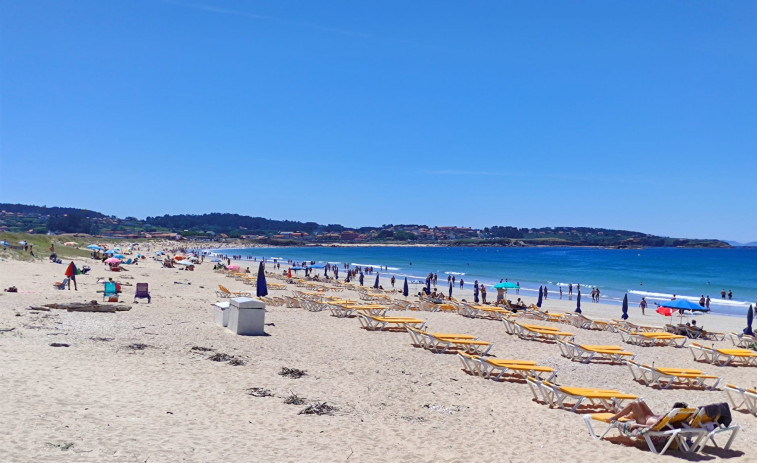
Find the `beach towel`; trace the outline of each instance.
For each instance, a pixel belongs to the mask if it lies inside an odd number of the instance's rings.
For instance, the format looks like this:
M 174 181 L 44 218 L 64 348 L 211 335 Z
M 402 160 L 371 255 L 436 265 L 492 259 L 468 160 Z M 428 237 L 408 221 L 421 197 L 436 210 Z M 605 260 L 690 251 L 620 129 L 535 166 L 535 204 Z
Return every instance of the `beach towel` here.
M 732 419 L 730 408 L 727 403 L 723 402 L 724 403 L 719 403 L 707 405 L 703 407 L 707 415 L 713 417 L 718 416 L 717 422 L 722 425 L 726 427 L 730 426 Z

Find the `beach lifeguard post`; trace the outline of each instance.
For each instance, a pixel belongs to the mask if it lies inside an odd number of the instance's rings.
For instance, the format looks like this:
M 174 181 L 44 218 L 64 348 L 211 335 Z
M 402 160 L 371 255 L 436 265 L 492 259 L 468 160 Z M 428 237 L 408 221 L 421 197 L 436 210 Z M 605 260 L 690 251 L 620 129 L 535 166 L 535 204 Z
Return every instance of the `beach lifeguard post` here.
M 264 329 L 265 323 L 265 303 L 255 299 L 247 297 L 239 297 L 230 299 L 230 310 L 227 328 L 236 334 L 241 335 L 258 336 L 265 335 Z

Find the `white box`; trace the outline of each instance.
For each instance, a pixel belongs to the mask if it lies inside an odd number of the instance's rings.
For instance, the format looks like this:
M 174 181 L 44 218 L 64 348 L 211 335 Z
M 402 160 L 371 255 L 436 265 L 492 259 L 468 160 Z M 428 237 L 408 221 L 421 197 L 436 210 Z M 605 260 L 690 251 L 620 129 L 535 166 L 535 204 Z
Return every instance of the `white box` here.
M 265 303 L 255 299 L 244 297 L 231 299 L 229 312 L 228 329 L 237 334 L 242 335 L 265 335 L 264 327 L 265 323 Z
M 212 304 L 214 307 L 214 321 L 219 325 L 224 327 L 228 326 L 230 311 L 230 302 L 219 302 Z

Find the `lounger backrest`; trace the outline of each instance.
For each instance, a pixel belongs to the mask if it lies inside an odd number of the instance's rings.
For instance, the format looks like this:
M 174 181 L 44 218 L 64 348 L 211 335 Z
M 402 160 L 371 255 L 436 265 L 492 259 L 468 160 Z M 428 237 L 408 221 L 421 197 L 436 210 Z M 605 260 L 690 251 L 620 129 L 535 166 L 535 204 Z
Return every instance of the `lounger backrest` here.
M 147 283 L 137 283 L 136 286 L 136 293 L 139 294 L 147 294 L 148 292 L 148 288 L 149 284 Z
M 652 428 L 649 430 L 654 431 L 662 430 L 683 422 L 688 421 L 697 413 L 697 409 L 691 408 L 677 408 L 672 410 L 664 417 Z
M 114 282 L 105 282 L 104 285 L 104 290 L 106 294 L 114 294 L 117 292 L 116 285 Z

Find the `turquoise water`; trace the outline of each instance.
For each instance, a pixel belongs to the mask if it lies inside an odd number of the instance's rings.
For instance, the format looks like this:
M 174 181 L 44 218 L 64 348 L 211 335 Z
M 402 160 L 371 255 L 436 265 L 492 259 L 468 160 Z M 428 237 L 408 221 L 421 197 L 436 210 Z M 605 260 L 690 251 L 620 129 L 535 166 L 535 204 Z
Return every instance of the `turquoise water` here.
M 430 271 L 438 274 L 440 289 L 446 289 L 447 274 L 454 274 L 457 280 L 464 278 L 466 291 L 472 299 L 472 285 L 475 279 L 488 285 L 498 282 L 503 278 L 521 283 L 521 294 L 535 295 L 540 285 L 548 285 L 551 297 L 558 297 L 558 285 L 562 286 L 566 297 L 568 283 L 575 285 L 580 283 L 583 296 L 588 298 L 589 287 L 599 287 L 603 302 L 619 304 L 627 291 L 631 306 L 636 306 L 643 295 L 654 308 L 654 302 L 670 300 L 673 294 L 698 302 L 700 295 L 710 295 L 712 312 L 743 316 L 749 304 L 754 303 L 757 296 L 757 248 L 705 249 L 656 248 L 637 250 L 624 250 L 589 248 L 393 247 L 304 247 L 299 248 L 259 248 L 218 250 L 219 253 L 270 259 L 340 263 L 376 267 L 387 266 L 388 270 L 381 272 L 382 276 L 396 275 L 400 279 L 405 277 L 423 280 Z M 722 300 L 720 294 L 722 289 L 733 291 L 733 300 Z M 459 294 L 459 285 L 455 284 L 455 294 Z

